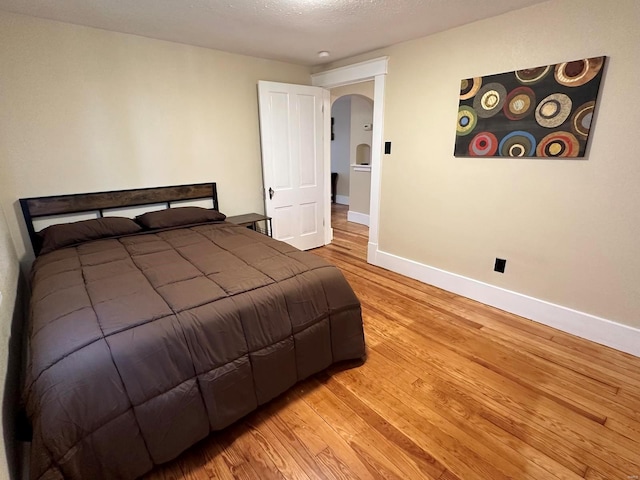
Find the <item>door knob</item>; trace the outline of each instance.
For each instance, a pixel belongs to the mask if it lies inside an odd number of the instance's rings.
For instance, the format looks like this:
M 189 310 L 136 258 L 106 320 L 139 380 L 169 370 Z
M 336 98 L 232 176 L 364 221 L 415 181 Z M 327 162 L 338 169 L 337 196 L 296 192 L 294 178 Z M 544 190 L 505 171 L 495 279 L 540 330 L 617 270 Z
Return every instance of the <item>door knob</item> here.
M 270 200 L 272 199 L 275 192 L 274 191 L 271 187 L 270 187 L 268 191 L 269 192 L 269 196 Z

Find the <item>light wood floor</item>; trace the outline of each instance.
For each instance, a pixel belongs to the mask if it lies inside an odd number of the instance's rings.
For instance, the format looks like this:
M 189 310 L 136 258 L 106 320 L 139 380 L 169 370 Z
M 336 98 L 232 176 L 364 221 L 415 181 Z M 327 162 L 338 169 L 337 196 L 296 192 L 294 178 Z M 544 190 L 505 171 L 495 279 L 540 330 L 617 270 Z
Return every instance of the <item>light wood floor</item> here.
M 213 435 L 164 467 L 155 470 L 146 479 L 209 479 L 216 478 L 275 479 L 438 479 L 442 480 L 553 479 L 636 479 L 640 477 L 640 359 L 603 347 L 501 311 L 366 264 L 367 228 L 346 222 L 346 211 L 338 206 L 335 212 L 335 242 L 314 252 L 339 266 L 362 301 L 368 356 L 366 364 L 352 369 L 334 368 L 303 383 L 225 431 Z

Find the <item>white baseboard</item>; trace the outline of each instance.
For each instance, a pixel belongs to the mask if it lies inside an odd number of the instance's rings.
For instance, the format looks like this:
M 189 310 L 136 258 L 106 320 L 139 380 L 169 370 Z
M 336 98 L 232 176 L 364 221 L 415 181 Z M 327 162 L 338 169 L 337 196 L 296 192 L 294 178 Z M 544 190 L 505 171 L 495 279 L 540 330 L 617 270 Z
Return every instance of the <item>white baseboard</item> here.
M 380 266 L 377 260 L 378 247 L 378 243 L 368 242 L 367 255 L 367 262 L 373 265 L 377 265 Z
M 640 357 L 640 329 L 621 324 L 583 312 L 578 311 L 495 286 L 400 257 L 377 249 L 377 245 L 369 243 L 368 261 L 373 264 L 446 290 L 481 302 L 580 337 Z
M 338 204 L 345 205 L 349 205 L 349 196 L 341 195 L 336 195 L 336 203 Z
M 364 225 L 369 226 L 369 215 L 349 210 L 347 215 L 347 219 L 348 221 Z

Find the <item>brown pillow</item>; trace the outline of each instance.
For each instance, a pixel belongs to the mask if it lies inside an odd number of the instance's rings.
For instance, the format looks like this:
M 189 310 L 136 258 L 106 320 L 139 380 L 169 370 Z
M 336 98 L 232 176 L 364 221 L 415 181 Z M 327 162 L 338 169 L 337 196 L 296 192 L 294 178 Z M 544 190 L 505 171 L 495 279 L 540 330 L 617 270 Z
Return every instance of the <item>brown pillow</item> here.
M 102 238 L 129 234 L 138 232 L 143 229 L 131 219 L 122 217 L 105 217 L 101 218 L 81 221 L 65 224 L 58 224 L 50 226 L 42 230 L 39 234 L 43 240 L 40 254 L 45 254 L 57 249 L 91 240 Z
M 136 221 L 146 229 L 153 229 L 166 228 L 183 225 L 204 223 L 218 221 L 223 221 L 227 216 L 216 210 L 212 210 L 199 207 L 177 207 L 158 211 L 150 212 L 144 214 L 136 217 Z

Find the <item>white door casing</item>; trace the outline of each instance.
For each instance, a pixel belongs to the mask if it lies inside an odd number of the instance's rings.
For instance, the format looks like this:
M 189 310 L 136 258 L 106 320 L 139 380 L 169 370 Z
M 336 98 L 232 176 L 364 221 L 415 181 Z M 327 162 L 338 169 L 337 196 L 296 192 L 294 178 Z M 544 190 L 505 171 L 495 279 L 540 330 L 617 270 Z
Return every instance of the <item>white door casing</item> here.
M 373 128 L 371 152 L 371 183 L 369 239 L 367 261 L 372 264 L 377 265 L 378 240 L 380 213 L 380 199 L 382 164 L 384 108 L 385 88 L 389 57 L 386 56 L 312 74 L 312 84 L 325 88 L 330 88 L 372 80 L 374 81 L 374 97 Z
M 329 186 L 326 177 L 324 132 L 326 128 L 323 105 L 329 101 L 328 91 L 318 87 L 259 81 L 258 85 L 263 174 L 266 214 L 273 219 L 273 237 L 305 251 L 327 244 L 330 209 Z

